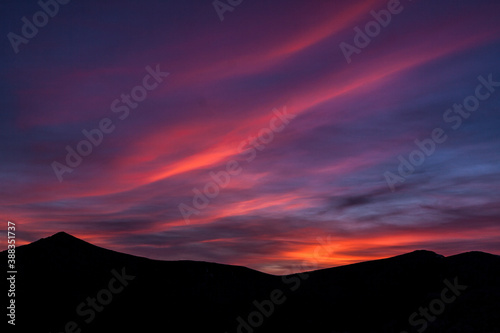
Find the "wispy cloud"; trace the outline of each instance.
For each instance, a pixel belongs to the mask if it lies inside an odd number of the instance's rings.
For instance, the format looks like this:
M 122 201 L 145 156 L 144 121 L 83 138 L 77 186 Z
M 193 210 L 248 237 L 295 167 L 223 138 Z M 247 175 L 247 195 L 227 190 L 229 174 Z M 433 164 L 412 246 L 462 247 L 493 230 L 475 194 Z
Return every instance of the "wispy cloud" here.
M 432 129 L 442 124 L 443 111 L 475 90 L 478 76 L 491 74 L 500 81 L 498 62 L 500 28 L 497 15 L 500 5 L 495 1 L 404 2 L 405 10 L 349 65 L 337 45 L 353 38 L 353 28 L 371 19 L 370 11 L 386 8 L 387 1 L 334 2 L 258 1 L 243 4 L 221 23 L 209 2 L 150 2 L 145 6 L 133 1 L 86 4 L 71 1 L 19 54 L 2 54 L 2 111 L 0 115 L 0 219 L 18 222 L 19 240 L 26 242 L 63 230 L 89 241 L 121 251 L 161 259 L 195 259 L 244 265 L 278 273 L 310 254 L 320 236 L 331 235 L 336 251 L 322 267 L 384 257 L 426 247 L 446 255 L 474 249 L 500 253 L 500 233 L 498 204 L 500 175 L 499 98 L 488 98 L 477 112 L 393 193 L 388 189 L 382 174 L 393 167 L 398 156 L 414 149 L 414 139 L 427 137 Z M 84 162 L 60 184 L 49 164 L 61 157 L 66 145 L 75 146 L 82 138 L 81 130 L 93 128 L 99 120 L 110 115 L 110 103 L 143 79 L 145 66 L 159 63 L 171 73 L 166 81 L 156 88 Z M 219 170 L 239 155 L 238 145 L 269 124 L 269 111 L 285 105 L 297 116 L 213 201 L 186 226 L 177 205 L 192 200 L 193 189 L 210 181 L 210 171 Z M 21 23 L 20 18 L 38 9 L 35 4 L 22 1 L 0 5 L 3 36 Z

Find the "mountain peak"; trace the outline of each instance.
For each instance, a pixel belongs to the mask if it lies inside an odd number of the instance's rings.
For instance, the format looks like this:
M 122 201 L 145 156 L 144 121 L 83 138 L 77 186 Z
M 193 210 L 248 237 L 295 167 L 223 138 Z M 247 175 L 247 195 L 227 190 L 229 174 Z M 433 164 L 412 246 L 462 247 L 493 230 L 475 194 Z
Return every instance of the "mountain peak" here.
M 62 242 L 66 243 L 71 242 L 84 242 L 84 241 L 70 234 L 63 231 L 54 234 L 48 237 L 44 238 L 42 238 L 42 240 L 56 242 Z
M 92 256 L 93 260 L 99 257 L 113 256 L 124 257 L 130 257 L 131 255 L 114 251 L 109 249 L 98 246 L 74 236 L 64 231 L 60 231 L 48 237 L 39 239 L 39 240 L 32 243 L 35 247 L 35 248 L 52 251 L 60 251 L 64 252 L 64 256 L 82 256 L 83 253 L 86 256 Z M 26 245 L 30 246 L 31 244 Z
M 416 250 L 407 254 L 413 255 L 426 256 L 443 257 L 445 257 L 444 256 L 432 251 L 426 250 Z
M 446 257 L 435 252 L 427 250 L 416 250 L 414 251 L 392 257 L 387 259 L 390 259 L 408 261 L 408 260 L 412 262 L 415 261 L 427 261 L 431 260 L 442 259 Z
M 33 244 L 50 244 L 54 246 L 62 246 L 66 247 L 73 246 L 80 246 L 84 244 L 89 245 L 93 245 L 89 243 L 70 234 L 62 231 L 47 237 L 39 239 L 38 241 L 33 242 Z
M 75 239 L 77 238 L 63 231 L 62 231 L 48 237 L 49 238 L 57 238 L 62 239 L 67 238 L 71 239 Z

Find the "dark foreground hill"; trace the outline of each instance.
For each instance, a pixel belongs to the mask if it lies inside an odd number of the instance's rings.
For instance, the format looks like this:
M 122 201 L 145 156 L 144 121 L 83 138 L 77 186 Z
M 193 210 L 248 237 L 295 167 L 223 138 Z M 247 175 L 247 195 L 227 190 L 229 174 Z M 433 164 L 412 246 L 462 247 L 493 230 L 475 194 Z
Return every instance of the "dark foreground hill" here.
M 15 327 L 7 325 L 9 331 L 24 332 L 80 333 L 91 332 L 218 332 L 222 333 L 299 332 L 303 333 L 340 332 L 468 332 L 487 333 L 500 332 L 500 257 L 482 252 L 470 252 L 446 258 L 430 251 L 418 251 L 391 258 L 281 277 L 266 274 L 243 267 L 192 261 L 158 261 L 124 254 L 97 247 L 65 233 L 60 233 L 17 248 L 16 313 Z M 5 250 L 0 256 L 3 263 L 7 263 L 7 254 Z M 4 316 L 4 323 L 10 318 Z

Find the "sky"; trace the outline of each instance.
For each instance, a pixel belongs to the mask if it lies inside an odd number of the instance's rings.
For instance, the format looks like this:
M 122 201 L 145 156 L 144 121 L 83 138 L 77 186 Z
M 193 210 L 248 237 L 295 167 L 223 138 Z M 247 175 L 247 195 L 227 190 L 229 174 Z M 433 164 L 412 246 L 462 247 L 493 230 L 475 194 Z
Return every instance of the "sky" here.
M 420 249 L 434 251 L 446 256 L 474 250 L 500 254 L 500 4 L 497 0 L 305 1 L 280 0 L 174 1 L 66 1 L 5 0 L 0 3 L 0 27 L 2 35 L 0 73 L 0 221 L 15 221 L 18 246 L 63 231 L 104 248 L 160 260 L 198 260 L 245 266 L 272 274 L 328 267 L 393 256 Z

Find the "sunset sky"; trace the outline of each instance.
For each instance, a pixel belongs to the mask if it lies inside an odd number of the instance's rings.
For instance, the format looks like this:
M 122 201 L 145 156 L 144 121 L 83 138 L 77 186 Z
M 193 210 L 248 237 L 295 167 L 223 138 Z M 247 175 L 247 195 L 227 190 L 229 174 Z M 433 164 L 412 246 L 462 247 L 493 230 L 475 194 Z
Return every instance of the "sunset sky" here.
M 475 249 L 500 255 L 500 82 L 500 53 L 500 1 L 470 0 L 335 1 L 245 0 L 218 13 L 211 0 L 85 1 L 74 0 L 48 9 L 54 15 L 36 14 L 42 9 L 36 0 L 7 0 L 0 3 L 2 41 L 0 101 L 0 220 L 16 222 L 18 246 L 64 231 L 94 244 L 114 250 L 161 260 L 189 259 L 240 265 L 275 274 L 288 273 L 293 266 L 307 261 L 315 267 L 328 267 L 392 256 L 424 248 L 447 256 Z M 80 160 L 73 156 L 67 161 L 68 148 L 89 154 Z M 25 24 L 36 19 L 40 25 L 36 34 Z M 86 132 L 99 145 L 81 143 Z M 414 141 L 427 143 L 426 155 Z M 410 166 L 413 170 L 402 177 L 399 171 Z M 453 104 L 465 104 L 466 109 L 457 112 Z M 345 45 L 357 50 L 346 57 Z M 423 163 L 412 167 L 409 159 Z M 385 27 L 375 21 L 377 14 Z

